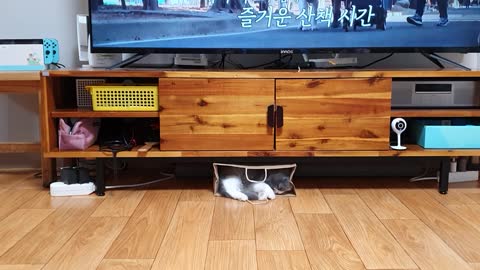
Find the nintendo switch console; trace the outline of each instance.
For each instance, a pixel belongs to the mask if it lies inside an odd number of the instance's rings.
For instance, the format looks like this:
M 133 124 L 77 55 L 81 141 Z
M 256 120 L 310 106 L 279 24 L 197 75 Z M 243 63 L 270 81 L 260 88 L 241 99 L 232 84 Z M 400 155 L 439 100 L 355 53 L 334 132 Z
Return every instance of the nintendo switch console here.
M 21 71 L 29 71 L 44 70 L 46 65 L 59 63 L 59 47 L 57 39 L 45 38 L 47 39 L 0 39 L 0 71 L 6 71 L 10 70 Z

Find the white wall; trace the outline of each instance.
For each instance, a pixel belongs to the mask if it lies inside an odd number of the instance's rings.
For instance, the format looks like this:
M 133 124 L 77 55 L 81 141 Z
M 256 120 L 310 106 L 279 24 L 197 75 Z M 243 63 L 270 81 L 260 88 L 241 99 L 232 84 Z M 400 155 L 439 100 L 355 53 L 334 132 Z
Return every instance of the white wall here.
M 79 67 L 76 39 L 76 14 L 86 14 L 88 10 L 87 0 L 47 0 L 41 1 L 35 0 L 9 1 L 3 0 L 0 12 L 0 39 L 43 38 L 55 38 L 59 41 L 60 49 L 60 62 L 70 68 Z M 25 97 L 27 96 L 5 95 L 1 94 L 0 99 L 0 141 L 11 140 L 38 140 L 38 104 L 35 96 Z M 380 63 L 374 66 L 380 68 L 404 68 L 417 67 L 433 68 L 433 64 L 416 54 L 399 54 L 384 62 Z M 20 155 L 0 155 L 0 169 L 5 166 L 12 167 L 26 167 L 39 166 L 39 155 L 32 155 L 26 158 Z M 474 68 L 480 69 L 480 54 L 474 55 L 446 54 L 449 58 Z M 248 59 L 246 65 L 258 63 L 271 58 L 270 56 L 259 56 L 247 57 L 243 56 L 238 59 Z M 380 56 L 360 56 L 361 61 L 365 63 Z
M 43 0 L 7 1 L 3 0 L 0 12 L 0 39 L 28 39 L 55 38 L 59 41 L 60 53 L 60 62 L 70 68 L 78 66 L 78 60 L 76 36 L 76 14 L 85 14 L 88 10 L 87 0 Z M 38 119 L 38 103 L 36 95 L 22 95 L 0 94 L 0 141 L 38 141 L 39 128 Z M 24 154 L 20 155 L 0 154 L 0 169 L 15 167 L 23 168 L 39 167 L 40 154 Z

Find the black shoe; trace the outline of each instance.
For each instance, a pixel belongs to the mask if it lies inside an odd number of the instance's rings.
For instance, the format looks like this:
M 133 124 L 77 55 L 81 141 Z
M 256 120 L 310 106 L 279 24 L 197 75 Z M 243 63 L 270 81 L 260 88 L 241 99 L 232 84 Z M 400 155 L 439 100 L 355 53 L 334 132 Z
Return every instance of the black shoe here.
M 418 26 L 422 26 L 423 25 L 422 21 L 422 17 L 417 15 L 416 13 L 414 16 L 407 17 L 407 22 L 414 25 Z

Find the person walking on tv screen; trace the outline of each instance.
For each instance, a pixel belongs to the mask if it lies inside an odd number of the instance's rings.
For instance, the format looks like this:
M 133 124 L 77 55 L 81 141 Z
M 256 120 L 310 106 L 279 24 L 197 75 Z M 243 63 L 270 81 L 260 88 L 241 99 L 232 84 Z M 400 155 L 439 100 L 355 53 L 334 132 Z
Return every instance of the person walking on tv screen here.
M 422 19 L 426 3 L 426 0 L 417 0 L 416 11 L 416 13 L 412 16 L 407 17 L 407 22 L 414 25 L 419 26 L 423 26 Z M 440 15 L 440 19 L 437 25 L 442 27 L 447 25 L 449 23 L 447 11 L 448 4 L 448 0 L 438 0 L 437 2 Z

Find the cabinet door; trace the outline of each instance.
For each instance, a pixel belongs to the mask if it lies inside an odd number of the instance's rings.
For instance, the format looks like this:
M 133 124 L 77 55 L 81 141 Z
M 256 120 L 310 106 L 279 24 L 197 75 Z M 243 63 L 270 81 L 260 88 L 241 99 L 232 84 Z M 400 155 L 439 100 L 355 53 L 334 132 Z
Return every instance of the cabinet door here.
M 284 125 L 277 129 L 277 135 L 276 146 L 277 150 L 385 150 L 389 149 L 391 97 L 391 78 L 371 78 L 367 79 L 299 79 L 277 80 L 276 85 L 276 97 L 277 105 L 283 107 Z
M 267 111 L 269 106 L 274 104 L 274 79 L 188 79 L 162 78 L 159 82 L 160 128 L 160 150 L 273 150 L 274 145 L 273 128 L 267 125 Z

